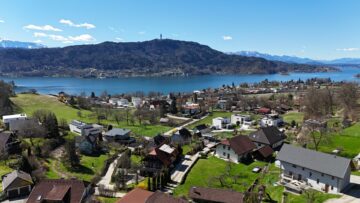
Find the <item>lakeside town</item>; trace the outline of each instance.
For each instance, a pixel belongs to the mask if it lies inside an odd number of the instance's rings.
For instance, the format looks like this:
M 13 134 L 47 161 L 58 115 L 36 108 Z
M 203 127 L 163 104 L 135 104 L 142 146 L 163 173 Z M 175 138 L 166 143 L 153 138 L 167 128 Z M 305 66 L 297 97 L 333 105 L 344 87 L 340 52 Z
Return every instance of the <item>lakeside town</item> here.
M 258 83 L 226 84 L 217 88 L 209 88 L 188 93 L 173 93 L 166 95 L 157 92 L 110 95 L 105 91 L 99 95 L 89 94 L 70 95 L 63 91 L 53 96 L 38 94 L 35 89 L 15 94 L 13 83 L 0 82 L 0 113 L 2 117 L 0 135 L 0 148 L 1 202 L 95 202 L 140 203 L 165 202 L 169 203 L 194 202 L 254 203 L 261 202 L 324 202 L 328 203 L 347 202 L 359 202 L 360 176 L 360 158 L 359 87 L 357 83 L 335 82 L 330 79 L 313 79 L 282 82 L 264 80 Z

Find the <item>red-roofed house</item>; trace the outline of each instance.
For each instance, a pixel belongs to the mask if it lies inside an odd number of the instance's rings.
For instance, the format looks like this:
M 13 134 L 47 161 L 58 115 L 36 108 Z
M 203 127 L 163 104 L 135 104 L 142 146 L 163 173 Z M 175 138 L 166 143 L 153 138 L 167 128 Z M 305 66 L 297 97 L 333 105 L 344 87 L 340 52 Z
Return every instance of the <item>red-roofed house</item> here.
M 254 143 L 247 136 L 239 135 L 240 136 L 236 136 L 229 139 L 223 140 L 217 145 L 216 149 L 216 153 L 215 153 L 217 157 L 230 160 L 236 163 L 238 163 L 251 158 L 251 154 L 256 147 Z

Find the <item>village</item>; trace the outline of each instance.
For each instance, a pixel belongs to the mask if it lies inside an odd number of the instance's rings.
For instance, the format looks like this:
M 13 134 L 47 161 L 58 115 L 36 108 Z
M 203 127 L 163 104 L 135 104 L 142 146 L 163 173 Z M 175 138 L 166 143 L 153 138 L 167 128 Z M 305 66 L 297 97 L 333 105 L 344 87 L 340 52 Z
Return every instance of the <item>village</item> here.
M 304 81 L 272 82 L 267 80 L 251 84 L 246 83 L 225 85 L 221 87 L 196 90 L 190 93 L 172 93 L 165 95 L 155 92 L 111 95 L 104 91 L 101 95 L 91 94 L 70 95 L 63 91 L 53 95 L 40 95 L 35 90 L 15 94 L 12 84 L 1 82 L 3 108 L 0 112 L 2 116 L 0 135 L 0 148 L 1 202 L 66 202 L 147 203 L 218 202 L 229 203 L 288 202 L 331 203 L 360 201 L 360 158 L 359 87 L 356 83 L 334 82 L 329 79 L 314 78 Z

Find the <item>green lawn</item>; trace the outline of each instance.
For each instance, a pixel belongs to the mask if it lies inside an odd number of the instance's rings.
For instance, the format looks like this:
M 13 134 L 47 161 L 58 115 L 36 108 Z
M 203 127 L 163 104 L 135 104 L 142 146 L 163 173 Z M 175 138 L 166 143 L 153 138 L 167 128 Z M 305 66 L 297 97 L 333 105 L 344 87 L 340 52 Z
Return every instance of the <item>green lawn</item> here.
M 100 155 L 99 157 L 95 157 L 82 155 L 81 158 L 81 168 L 77 171 L 71 171 L 66 168 L 62 163 L 57 160 L 52 159 L 48 160 L 50 169 L 46 174 L 47 179 L 48 178 L 58 178 L 61 176 L 60 175 L 56 173 L 52 167 L 56 167 L 56 171 L 57 170 L 71 177 L 76 177 L 79 179 L 87 181 L 91 181 L 95 174 L 100 172 L 105 163 L 105 160 L 109 157 L 106 155 Z
M 55 113 L 58 119 L 64 119 L 68 122 L 75 119 L 85 122 L 91 123 L 95 123 L 98 121 L 94 118 L 89 116 L 93 112 L 86 110 L 81 110 L 81 117 L 79 117 L 78 113 L 80 110 L 67 105 L 59 101 L 58 101 L 56 97 L 46 95 L 24 94 L 19 94 L 15 97 L 11 98 L 16 106 L 16 111 L 19 113 L 25 113 L 30 116 L 37 110 L 42 109 L 49 110 Z M 139 125 L 137 120 L 134 125 L 128 125 L 125 120 L 119 122 L 119 126 L 115 121 L 109 120 L 103 120 L 101 124 L 110 124 L 116 127 L 131 129 L 133 133 L 137 135 L 151 136 L 155 136 L 159 133 L 163 133 L 171 129 L 171 127 L 159 125 Z
M 226 171 L 227 162 L 212 156 L 207 159 L 200 159 L 189 173 L 185 181 L 185 183 L 177 187 L 174 191 L 174 196 L 187 196 L 190 188 L 194 186 L 203 187 L 211 187 L 216 188 L 231 189 L 236 191 L 243 192 L 248 188 L 255 179 L 262 176 L 261 174 L 252 173 L 251 170 L 257 166 L 263 167 L 267 164 L 263 162 L 254 162 L 249 165 L 241 164 L 232 164 L 231 175 L 238 175 L 239 177 L 236 184 L 234 184 L 232 179 L 227 181 L 227 187 L 221 187 L 219 180 L 213 180 L 212 177 L 222 174 Z M 273 185 L 279 180 L 280 169 L 271 164 L 268 173 L 260 179 L 260 183 L 266 185 L 266 191 L 275 202 L 281 202 L 282 195 L 284 190 L 284 186 L 277 186 Z M 316 199 L 315 203 L 321 203 L 328 199 L 340 197 L 337 195 L 331 195 L 315 191 Z M 288 202 L 295 203 L 302 203 L 307 201 L 305 195 L 300 195 L 288 194 Z
M 7 166 L 4 161 L 0 161 L 0 177 L 10 172 L 14 170 Z M 2 190 L 2 182 L 1 177 L 0 180 L 0 193 Z
M 352 158 L 356 156 L 356 155 L 360 153 L 360 123 L 358 123 L 346 129 L 345 129 L 340 132 L 330 136 L 330 141 L 321 143 L 319 149 L 321 151 L 325 152 L 330 153 L 335 149 L 343 149 L 340 153 L 340 155 L 345 157 Z
M 142 160 L 141 156 L 136 155 L 132 154 L 130 158 L 131 158 L 131 163 L 134 164 L 140 164 L 141 162 L 141 158 Z
M 305 113 L 299 112 L 289 112 L 283 115 L 283 120 L 288 123 L 290 123 L 294 120 L 297 123 L 301 124 L 303 122 L 304 114 Z
M 97 197 L 98 200 L 102 203 L 115 203 L 119 198 L 104 197 Z

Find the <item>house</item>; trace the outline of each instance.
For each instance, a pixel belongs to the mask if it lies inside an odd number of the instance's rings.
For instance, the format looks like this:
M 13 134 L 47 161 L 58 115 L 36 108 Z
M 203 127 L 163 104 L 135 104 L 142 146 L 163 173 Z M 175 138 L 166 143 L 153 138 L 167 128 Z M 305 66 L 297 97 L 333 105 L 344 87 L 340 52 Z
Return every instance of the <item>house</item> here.
M 195 187 L 191 187 L 189 191 L 189 198 L 191 198 L 194 202 L 201 203 L 243 203 L 244 196 L 242 193 L 236 192 L 232 190 L 218 189 L 211 188 Z
M 284 141 L 286 138 L 285 134 L 278 129 L 278 128 L 274 126 L 269 126 L 271 127 L 267 127 L 261 128 L 257 131 L 250 134 L 249 137 L 252 141 L 257 147 L 257 149 L 259 149 L 265 146 L 269 146 L 273 149 L 275 149 L 282 145 Z
M 0 135 L 0 154 L 4 153 L 8 154 L 12 154 L 19 153 L 21 152 L 20 143 L 21 143 L 17 138 L 15 134 L 10 132 L 1 132 Z
M 121 98 L 123 99 L 119 99 L 117 102 L 117 106 L 122 107 L 128 107 L 129 105 L 129 101 L 127 99 Z
M 9 125 L 9 130 L 17 135 L 22 137 L 43 138 L 47 136 L 46 130 L 45 129 L 37 120 L 33 119 L 23 119 L 19 120 L 10 120 Z
M 150 175 L 154 172 L 156 172 L 162 169 L 163 168 L 169 168 L 169 169 L 174 167 L 174 163 L 179 157 L 181 155 L 178 150 L 174 146 L 164 143 L 160 145 L 151 150 L 145 157 L 142 161 L 144 167 L 143 172 L 148 173 L 145 175 Z
M 78 134 L 82 136 L 96 135 L 100 135 L 101 134 L 103 130 L 103 126 L 96 124 L 87 124 L 83 122 L 75 120 L 73 120 L 69 125 L 70 131 Z
M 199 104 L 194 103 L 190 102 L 186 102 L 186 104 L 182 106 L 183 108 L 183 114 L 186 115 L 190 115 L 188 116 L 194 115 L 200 113 L 200 108 Z
M 218 100 L 217 104 L 219 109 L 225 110 L 227 107 L 227 100 L 225 100 L 221 99 L 223 100 Z
M 259 114 L 264 114 L 262 115 L 269 114 L 271 113 L 271 109 L 263 107 L 258 109 L 255 111 Z
M 15 198 L 25 196 L 29 194 L 30 194 L 32 188 L 33 182 L 32 178 L 29 174 L 19 170 L 15 170 L 10 173 L 6 174 L 1 177 L 2 179 L 2 184 L 3 192 L 6 196 L 8 199 Z
M 130 136 L 131 130 L 127 129 L 117 128 L 113 128 L 105 133 L 104 136 L 105 140 L 109 142 L 112 141 L 121 142 L 119 143 L 125 144 L 129 144 L 136 141 L 135 140 L 135 139 L 131 137 Z
M 51 202 L 77 203 L 81 203 L 88 195 L 90 192 L 90 184 L 86 182 L 80 180 L 74 179 L 44 179 L 37 183 L 31 192 L 28 198 L 27 203 Z
M 88 136 L 75 136 L 75 147 L 77 147 L 82 154 L 91 155 L 97 152 L 98 146 L 98 136 L 90 135 Z
M 232 124 L 239 126 L 243 124 L 247 123 L 251 125 L 252 124 L 251 120 L 252 122 L 250 115 L 233 114 L 232 114 L 230 119 Z
M 211 128 L 210 128 L 205 124 L 200 124 L 202 125 L 197 125 L 193 130 L 195 136 L 199 137 L 203 137 L 203 138 L 211 141 L 215 141 L 215 139 L 212 133 L 210 132 L 212 131 Z
M 346 158 L 341 157 L 316 151 L 294 146 L 285 143 L 276 157 L 280 162 L 280 166 L 282 170 L 281 178 L 281 182 L 284 183 L 286 188 L 290 190 L 293 190 L 292 182 L 296 181 L 301 182 L 314 189 L 328 193 L 334 193 L 334 194 L 342 192 L 349 184 L 351 171 L 351 160 Z
M 225 129 L 229 127 L 230 125 L 230 119 L 221 117 L 216 117 L 218 118 L 214 118 L 212 121 L 212 124 L 214 128 L 219 129 Z
M 216 147 L 215 155 L 220 158 L 231 160 L 233 162 L 237 163 L 242 162 L 251 158 L 251 154 L 256 148 L 255 144 L 246 136 L 240 135 L 230 138 L 231 139 L 222 140 Z
M 138 97 L 132 97 L 131 100 L 133 106 L 137 108 L 141 107 L 142 103 L 142 99 Z
M 136 188 L 127 193 L 127 194 L 117 201 L 117 203 L 187 203 L 187 201 L 182 199 L 176 198 L 172 196 L 159 191 L 153 192 L 148 191 L 140 188 Z
M 182 128 L 172 135 L 170 139 L 172 144 L 176 145 L 180 145 L 189 144 L 191 142 L 192 136 L 191 132 L 185 128 Z
M 116 106 L 119 100 L 119 98 L 110 98 L 109 101 L 110 104 Z
M 263 127 L 273 126 L 277 127 L 281 127 L 284 123 L 282 118 L 277 114 L 269 114 L 267 115 L 263 118 L 260 120 L 260 126 Z
M 2 120 L 3 124 L 7 127 L 5 128 L 9 128 L 9 124 L 10 122 L 11 121 L 15 122 L 19 120 L 23 120 L 27 119 L 27 115 L 25 114 L 15 114 L 13 115 L 4 115 L 2 118 Z

